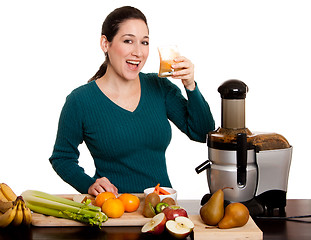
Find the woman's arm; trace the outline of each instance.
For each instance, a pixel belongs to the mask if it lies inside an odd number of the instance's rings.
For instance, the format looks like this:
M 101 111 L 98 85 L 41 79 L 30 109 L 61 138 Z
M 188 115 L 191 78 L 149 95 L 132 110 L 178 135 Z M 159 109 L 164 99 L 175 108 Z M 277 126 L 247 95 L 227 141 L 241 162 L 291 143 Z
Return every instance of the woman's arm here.
M 188 135 L 190 139 L 201 142 L 206 142 L 206 134 L 210 131 L 214 130 L 215 124 L 209 105 L 205 100 L 194 80 L 194 67 L 190 60 L 184 57 L 179 57 L 175 59 L 174 68 L 181 68 L 183 69 L 175 72 L 174 73 L 173 79 L 180 79 L 184 85 L 188 99 L 185 99 L 178 87 L 167 79 L 162 80 L 165 90 L 166 106 L 168 118 L 183 132 Z
M 53 168 L 56 172 L 64 181 L 68 183 L 78 191 L 82 193 L 88 193 L 89 188 L 96 180 L 85 173 L 83 168 L 79 166 L 78 159 L 80 154 L 77 146 L 83 142 L 83 129 L 82 122 L 83 114 L 81 109 L 73 92 L 67 98 L 62 110 L 59 121 L 57 134 L 55 143 L 52 155 L 49 160 Z

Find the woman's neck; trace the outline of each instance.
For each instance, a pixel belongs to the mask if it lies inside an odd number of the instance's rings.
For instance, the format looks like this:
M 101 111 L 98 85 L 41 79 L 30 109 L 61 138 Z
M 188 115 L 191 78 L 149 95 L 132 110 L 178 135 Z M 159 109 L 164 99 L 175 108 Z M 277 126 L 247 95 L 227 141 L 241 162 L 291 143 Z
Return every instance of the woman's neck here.
M 134 111 L 138 105 L 140 100 L 141 92 L 141 88 L 139 76 L 135 79 L 131 80 L 127 80 L 121 77 L 114 74 L 110 74 L 107 71 L 104 76 L 96 80 L 97 85 L 106 96 L 113 102 L 121 107 L 130 111 Z
M 129 80 L 121 76 L 111 69 L 112 68 L 108 65 L 107 71 L 106 72 L 104 76 L 98 79 L 98 83 L 99 83 L 106 88 L 107 88 L 114 91 L 123 92 L 127 92 L 140 86 L 140 82 L 139 75 L 134 79 Z

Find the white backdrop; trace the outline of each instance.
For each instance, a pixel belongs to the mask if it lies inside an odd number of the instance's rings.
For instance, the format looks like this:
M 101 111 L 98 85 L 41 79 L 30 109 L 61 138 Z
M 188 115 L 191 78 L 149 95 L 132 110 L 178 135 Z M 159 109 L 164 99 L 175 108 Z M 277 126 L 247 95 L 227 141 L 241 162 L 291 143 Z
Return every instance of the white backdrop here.
M 0 54 L 1 106 L 0 181 L 8 184 L 19 194 L 26 189 L 35 189 L 53 193 L 77 193 L 74 189 L 59 178 L 52 168 L 48 160 L 52 152 L 56 134 L 59 115 L 67 95 L 75 88 L 85 83 L 93 75 L 104 60 L 99 44 L 101 25 L 107 14 L 116 8 L 125 5 L 131 5 L 139 8 L 144 12 L 148 20 L 150 31 L 150 56 L 142 72 L 157 72 L 159 64 L 157 46 L 164 43 L 173 43 L 178 45 L 183 55 L 191 59 L 195 66 L 195 77 L 201 91 L 209 103 L 216 122 L 216 126 L 220 126 L 220 96 L 217 89 L 220 84 L 229 79 L 240 79 L 248 85 L 250 90 L 246 99 L 246 125 L 252 131 L 275 132 L 286 137 L 294 149 L 288 187 L 288 198 L 311 198 L 310 183 L 311 158 L 310 153 L 310 101 L 311 59 L 310 0 L 270 0 L 252 1 L 248 0 L 192 1 L 170 0 L 146 1 L 98 0 L 88 1 L 70 0 L 36 1 L 32 0 L 8 1 L 1 0 L 0 25 L 1 23 Z M 193 142 L 173 127 L 173 139 L 167 151 L 167 162 L 169 173 L 173 186 L 177 189 L 180 199 L 198 199 L 208 192 L 206 173 L 196 174 L 194 168 L 207 159 L 207 145 Z M 93 162 L 85 146 L 81 145 L 80 163 L 91 176 L 94 172 Z

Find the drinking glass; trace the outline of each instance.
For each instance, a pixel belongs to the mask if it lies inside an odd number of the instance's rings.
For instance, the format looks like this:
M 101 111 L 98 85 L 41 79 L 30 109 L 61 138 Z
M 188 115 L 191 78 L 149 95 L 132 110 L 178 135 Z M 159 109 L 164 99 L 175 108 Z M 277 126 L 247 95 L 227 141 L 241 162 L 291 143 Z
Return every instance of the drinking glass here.
M 177 70 L 176 68 L 175 70 L 171 67 L 173 63 L 174 65 L 174 59 L 179 56 L 180 56 L 178 48 L 176 45 L 169 45 L 165 46 L 162 46 L 158 47 L 158 50 L 160 58 L 160 67 L 158 75 L 160 77 L 167 77 L 172 76 L 174 71 L 178 71 Z

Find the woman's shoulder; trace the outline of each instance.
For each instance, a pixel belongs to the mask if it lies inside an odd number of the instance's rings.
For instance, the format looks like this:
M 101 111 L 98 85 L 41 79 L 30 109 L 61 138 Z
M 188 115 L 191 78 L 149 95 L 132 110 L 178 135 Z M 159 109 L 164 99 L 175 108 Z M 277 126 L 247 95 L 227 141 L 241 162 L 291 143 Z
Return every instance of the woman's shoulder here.
M 94 90 L 94 84 L 96 84 L 95 81 L 91 81 L 93 82 L 89 82 L 79 86 L 75 88 L 70 92 L 68 96 L 73 96 L 77 97 L 91 94 Z
M 85 100 L 90 98 L 90 96 L 94 95 L 94 86 L 95 88 L 94 84 L 97 84 L 93 81 L 92 81 L 79 86 L 74 89 L 67 95 L 66 100 L 67 101 L 73 101 L 84 102 Z
M 91 81 L 93 82 L 89 82 L 79 86 L 74 89 L 73 89 L 71 93 L 76 94 L 82 94 L 86 93 L 90 91 L 94 88 L 95 81 Z
M 165 87 L 169 85 L 172 85 L 171 81 L 170 81 L 166 78 L 160 78 L 157 73 L 142 73 L 142 71 L 139 75 L 141 80 L 142 80 L 149 84 L 158 86 L 163 87 Z
M 140 79 L 148 81 L 149 79 L 149 81 L 156 80 L 158 77 L 156 73 L 146 73 L 140 72 L 139 75 Z

